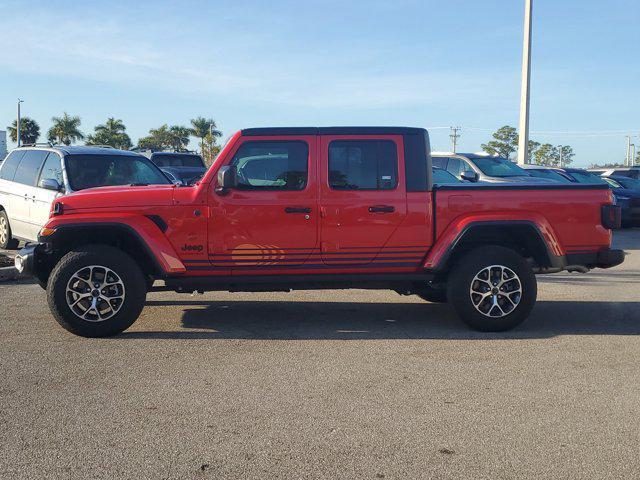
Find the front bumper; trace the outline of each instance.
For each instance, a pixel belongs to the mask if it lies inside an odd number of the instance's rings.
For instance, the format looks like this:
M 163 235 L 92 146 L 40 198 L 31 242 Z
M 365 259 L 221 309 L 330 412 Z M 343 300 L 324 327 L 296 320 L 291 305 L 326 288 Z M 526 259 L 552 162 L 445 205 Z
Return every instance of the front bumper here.
M 20 250 L 16 256 L 14 261 L 15 267 L 18 271 L 20 273 L 26 276 L 31 276 L 35 275 L 36 259 L 38 252 L 42 245 L 38 243 L 34 244 L 29 244 Z
M 590 253 L 566 254 L 566 262 L 569 270 L 571 266 L 583 266 L 589 269 L 596 268 L 610 268 L 623 263 L 625 256 L 624 250 L 612 249 Z

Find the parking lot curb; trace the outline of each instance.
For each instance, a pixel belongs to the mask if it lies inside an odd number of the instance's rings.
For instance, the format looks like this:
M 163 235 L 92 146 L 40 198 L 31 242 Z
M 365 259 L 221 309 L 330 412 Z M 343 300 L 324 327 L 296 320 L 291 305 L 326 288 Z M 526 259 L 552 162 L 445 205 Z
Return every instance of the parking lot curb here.
M 5 281 L 18 279 L 20 275 L 16 268 L 11 266 L 7 267 L 4 267 L 0 268 L 0 282 Z

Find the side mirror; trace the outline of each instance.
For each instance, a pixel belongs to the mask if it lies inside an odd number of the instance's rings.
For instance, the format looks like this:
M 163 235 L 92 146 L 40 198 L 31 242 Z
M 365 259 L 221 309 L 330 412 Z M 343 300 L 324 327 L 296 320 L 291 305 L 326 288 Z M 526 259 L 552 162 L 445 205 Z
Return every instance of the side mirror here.
M 54 179 L 46 178 L 40 181 L 39 187 L 42 188 L 49 190 L 58 191 L 58 192 L 62 191 L 62 187 L 58 181 Z
M 471 170 L 462 173 L 461 176 L 462 179 L 471 182 L 478 182 L 479 178 L 479 175 L 475 172 Z
M 236 173 L 236 167 L 232 166 L 223 166 L 218 170 L 217 179 L 217 185 L 215 189 L 216 193 L 222 195 L 226 195 L 230 189 L 235 188 L 237 184 Z

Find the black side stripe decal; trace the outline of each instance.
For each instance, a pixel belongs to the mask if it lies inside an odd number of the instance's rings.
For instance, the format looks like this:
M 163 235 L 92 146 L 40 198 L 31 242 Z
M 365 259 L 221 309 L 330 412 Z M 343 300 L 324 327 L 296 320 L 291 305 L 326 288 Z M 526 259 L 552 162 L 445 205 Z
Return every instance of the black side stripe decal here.
M 295 259 L 286 258 L 282 259 L 272 258 L 274 259 L 268 258 L 252 259 L 216 259 L 212 258 L 209 260 L 184 260 L 184 263 L 229 263 L 236 264 L 249 263 L 253 264 L 260 263 L 295 263 L 304 262 L 305 258 Z M 345 257 L 333 259 L 329 259 L 329 261 L 352 261 L 356 262 L 361 261 L 375 261 L 377 262 L 382 261 L 405 260 L 413 260 L 417 262 L 421 260 L 424 257 L 410 256 L 404 256 L 402 257 L 392 257 L 384 258 L 378 257 L 374 259 L 368 258 L 353 258 Z M 315 258 L 314 261 L 319 259 Z
M 411 267 L 415 268 L 419 266 L 419 262 L 400 262 L 386 263 L 378 262 L 380 263 L 360 264 L 312 264 L 290 265 L 237 265 L 232 267 L 235 269 L 254 270 L 275 269 L 332 269 L 349 268 L 353 269 L 372 268 L 407 267 Z M 187 271 L 204 271 L 227 270 L 233 266 L 216 267 L 218 266 L 187 266 Z

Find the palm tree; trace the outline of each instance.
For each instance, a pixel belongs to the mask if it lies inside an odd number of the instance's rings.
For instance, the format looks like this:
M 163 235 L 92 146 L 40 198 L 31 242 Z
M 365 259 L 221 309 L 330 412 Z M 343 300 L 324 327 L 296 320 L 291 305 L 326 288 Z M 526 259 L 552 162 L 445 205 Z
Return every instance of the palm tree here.
M 22 117 L 20 123 L 20 135 L 22 144 L 32 144 L 36 142 L 40 135 L 40 128 L 37 122 L 29 117 Z M 17 120 L 14 120 L 11 126 L 7 126 L 11 140 L 15 143 L 17 143 Z
M 130 137 L 126 133 L 126 128 L 122 120 L 111 117 L 104 124 L 95 126 L 95 135 L 88 135 L 87 140 L 87 145 L 107 145 L 121 149 L 129 149 L 132 145 Z
M 61 143 L 68 145 L 78 140 L 84 140 L 84 135 L 79 129 L 81 122 L 80 116 L 69 116 L 65 111 L 62 117 L 52 117 L 53 126 L 48 130 L 48 139 L 53 143 Z
M 222 132 L 217 129 L 216 121 L 210 118 L 206 119 L 200 116 L 190 121 L 192 126 L 191 130 L 191 134 L 196 137 L 201 139 L 201 154 L 204 154 L 204 145 L 206 135 L 211 135 L 213 137 L 218 138 L 222 136 Z
M 172 137 L 172 145 L 174 150 L 178 151 L 185 150 L 189 142 L 189 138 L 192 131 L 188 128 L 183 126 L 172 126 L 169 130 Z
M 138 142 L 138 147 L 155 150 L 161 150 L 167 148 L 171 148 L 173 145 L 173 137 L 167 124 L 165 124 L 155 129 L 150 129 L 148 136 L 140 138 Z

